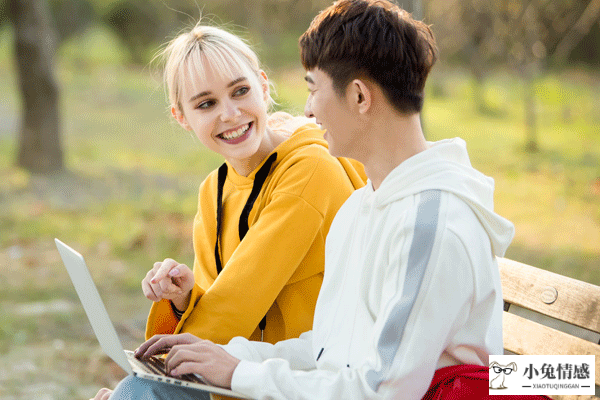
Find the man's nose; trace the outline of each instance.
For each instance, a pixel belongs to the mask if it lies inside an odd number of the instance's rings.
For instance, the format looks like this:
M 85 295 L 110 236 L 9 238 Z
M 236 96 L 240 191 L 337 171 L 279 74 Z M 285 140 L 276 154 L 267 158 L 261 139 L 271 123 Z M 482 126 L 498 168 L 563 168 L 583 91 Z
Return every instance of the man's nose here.
M 314 115 L 311 108 L 311 102 L 310 98 L 308 98 L 305 105 L 304 111 L 304 115 L 308 118 L 313 118 L 314 116 Z

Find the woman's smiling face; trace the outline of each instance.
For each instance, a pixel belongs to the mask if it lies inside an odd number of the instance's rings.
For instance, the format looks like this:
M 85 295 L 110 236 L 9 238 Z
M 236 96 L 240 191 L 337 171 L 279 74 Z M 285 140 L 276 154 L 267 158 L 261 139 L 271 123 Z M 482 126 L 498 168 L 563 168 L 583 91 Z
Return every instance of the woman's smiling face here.
M 203 145 L 222 156 L 233 165 L 245 165 L 258 151 L 265 135 L 267 116 L 269 88 L 267 79 L 262 71 L 257 74 L 249 68 L 233 68 L 229 71 L 216 71 L 211 65 L 205 65 L 201 74 L 189 69 L 190 73 L 185 76 L 181 94 L 181 110 L 172 107 L 173 115 L 184 128 L 193 131 Z

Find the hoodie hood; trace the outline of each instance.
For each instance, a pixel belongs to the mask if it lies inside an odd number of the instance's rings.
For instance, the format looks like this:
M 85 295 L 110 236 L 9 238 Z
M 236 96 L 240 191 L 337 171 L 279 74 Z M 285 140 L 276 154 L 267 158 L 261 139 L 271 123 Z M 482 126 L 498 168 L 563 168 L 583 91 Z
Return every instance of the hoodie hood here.
M 373 193 L 375 206 L 382 207 L 393 202 L 426 190 L 440 190 L 452 193 L 463 200 L 475 213 L 487 232 L 491 242 L 494 255 L 503 257 L 514 236 L 514 226 L 511 222 L 495 213 L 493 207 L 494 180 L 473 168 L 468 155 L 465 141 L 459 138 L 453 138 L 429 143 L 428 149 L 406 160 L 392 171 L 384 180 L 379 188 Z M 373 185 L 366 185 L 372 189 Z

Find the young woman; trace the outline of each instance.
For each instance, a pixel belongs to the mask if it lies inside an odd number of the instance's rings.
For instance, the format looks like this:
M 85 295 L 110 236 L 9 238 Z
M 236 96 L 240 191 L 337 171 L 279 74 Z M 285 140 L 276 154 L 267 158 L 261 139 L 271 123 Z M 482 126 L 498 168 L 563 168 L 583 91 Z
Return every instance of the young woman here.
M 153 303 L 147 323 L 146 337 L 161 334 L 190 333 L 200 338 L 223 344 L 236 336 L 273 343 L 298 336 L 311 328 L 315 305 L 323 277 L 325 239 L 336 211 L 355 189 L 364 186 L 366 179 L 362 166 L 356 162 L 330 156 L 322 129 L 305 117 L 293 117 L 285 113 L 267 114 L 271 103 L 269 82 L 254 52 L 238 37 L 216 27 L 197 25 L 191 31 L 181 34 L 168 44 L 163 53 L 166 59 L 164 75 L 173 116 L 184 129 L 192 131 L 204 146 L 224 157 L 225 163 L 200 184 L 198 209 L 193 228 L 194 270 L 170 258 L 156 263 L 141 283 L 145 294 Z

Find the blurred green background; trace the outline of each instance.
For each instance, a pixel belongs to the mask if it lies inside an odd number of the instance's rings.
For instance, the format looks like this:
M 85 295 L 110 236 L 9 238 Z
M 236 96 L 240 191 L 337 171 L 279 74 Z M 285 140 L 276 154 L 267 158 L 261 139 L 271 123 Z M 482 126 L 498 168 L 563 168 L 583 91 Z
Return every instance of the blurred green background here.
M 330 1 L 270 0 L 207 1 L 5 0 L 0 1 L 0 319 L 0 400 L 90 398 L 101 386 L 112 386 L 124 375 L 100 350 L 53 243 L 56 236 L 84 254 L 126 348 L 134 348 L 141 341 L 149 304 L 140 291 L 140 281 L 154 261 L 170 257 L 192 265 L 191 226 L 196 209 L 198 184 L 222 161 L 171 120 L 158 66 L 150 62 L 161 44 L 182 29 L 193 25 L 201 13 L 251 41 L 275 86 L 278 109 L 301 114 L 307 92 L 298 58 L 297 39 L 313 18 Z M 421 0 L 401 4 L 431 24 L 440 48 L 440 58 L 428 82 L 423 121 L 428 140 L 460 136 L 466 140 L 474 166 L 496 180 L 496 210 L 516 225 L 516 235 L 507 257 L 600 285 L 600 0 L 546 1 Z M 58 117 L 54 137 L 19 157 L 24 148 L 23 131 L 27 125 L 19 56 L 25 64 L 33 62 L 17 51 L 17 7 L 38 7 L 26 16 L 40 15 L 43 32 L 36 40 L 51 55 L 50 75 L 56 85 Z M 52 132 L 43 128 L 27 134 L 46 139 Z M 26 83 L 36 82 L 36 74 L 26 77 Z

